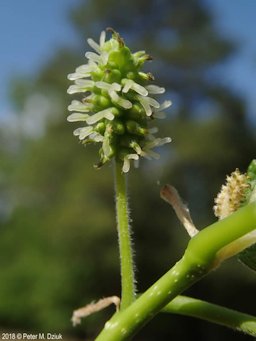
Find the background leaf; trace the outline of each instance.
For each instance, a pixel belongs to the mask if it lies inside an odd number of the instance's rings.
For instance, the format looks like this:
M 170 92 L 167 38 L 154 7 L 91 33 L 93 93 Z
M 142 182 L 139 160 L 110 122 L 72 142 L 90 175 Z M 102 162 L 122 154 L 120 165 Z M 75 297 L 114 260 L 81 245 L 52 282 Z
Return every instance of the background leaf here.
M 250 202 L 256 200 L 256 160 L 253 160 L 250 164 L 248 168 L 247 174 L 249 178 L 250 189 L 247 195 L 247 202 Z M 246 249 L 238 255 L 239 259 L 239 260 L 251 269 L 255 271 L 256 271 L 256 244 L 255 244 L 250 247 Z
M 242 252 L 239 255 L 239 260 L 246 265 L 251 269 L 255 271 L 256 271 L 256 244 L 255 244 L 250 247 L 246 249 Z

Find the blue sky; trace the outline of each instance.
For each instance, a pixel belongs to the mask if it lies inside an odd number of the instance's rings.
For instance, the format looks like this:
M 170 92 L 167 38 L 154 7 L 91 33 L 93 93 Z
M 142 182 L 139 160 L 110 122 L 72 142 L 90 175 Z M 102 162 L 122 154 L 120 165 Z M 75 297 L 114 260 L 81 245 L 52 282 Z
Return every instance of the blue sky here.
M 236 90 L 243 95 L 247 102 L 247 108 L 251 117 L 255 122 L 256 114 L 256 95 L 255 85 L 256 73 L 256 20 L 255 16 L 256 12 L 256 0 L 205 0 L 211 9 L 214 16 L 217 28 L 221 34 L 237 41 L 240 45 L 238 52 L 227 61 L 223 67 L 223 72 L 222 81 L 232 86 Z
M 78 0 L 45 0 L 41 1 L 29 0 L 1 0 L 0 7 L 0 38 L 1 44 L 0 65 L 1 71 L 0 96 L 0 117 L 6 115 L 10 109 L 8 101 L 8 85 L 9 79 L 17 74 L 33 74 L 50 58 L 57 46 L 69 45 L 76 42 L 76 35 L 68 19 L 68 11 L 80 1 Z M 221 80 L 225 83 L 229 84 L 245 96 L 251 116 L 255 116 L 255 109 L 256 101 L 254 84 L 256 76 L 256 22 L 255 18 L 256 10 L 256 0 L 205 0 L 214 15 L 216 27 L 223 35 L 239 41 L 241 45 L 239 52 L 231 59 L 227 61 L 224 67 Z
M 66 45 L 70 45 L 72 41 L 76 41 L 76 35 L 68 19 L 68 12 L 79 0 L 45 0 L 41 1 L 29 0 L 1 0 L 0 5 L 0 40 L 1 44 L 0 67 L 2 81 L 0 84 L 0 116 L 4 115 L 8 110 L 8 80 L 18 74 L 35 74 L 40 67 L 44 63 L 55 53 L 56 47 Z

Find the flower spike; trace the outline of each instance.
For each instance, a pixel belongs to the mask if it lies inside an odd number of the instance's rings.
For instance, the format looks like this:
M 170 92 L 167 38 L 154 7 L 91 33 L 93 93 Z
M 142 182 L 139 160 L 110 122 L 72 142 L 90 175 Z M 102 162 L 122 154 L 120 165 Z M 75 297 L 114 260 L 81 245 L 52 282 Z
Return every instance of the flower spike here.
M 93 50 L 85 53 L 88 62 L 76 68 L 75 72 L 68 75 L 68 79 L 74 82 L 66 91 L 70 94 L 82 93 L 82 100 L 73 100 L 67 109 L 72 112 L 66 119 L 70 122 L 81 122 L 83 126 L 75 129 L 74 134 L 86 145 L 90 143 L 100 143 L 101 147 L 99 152 L 100 160 L 97 167 L 101 166 L 113 158 L 123 163 L 122 171 L 125 173 L 129 172 L 131 159 L 136 165 L 142 156 L 148 159 L 160 157 L 152 149 L 172 141 L 169 137 L 159 138 L 154 135 L 159 130 L 155 127 L 150 127 L 152 120 L 164 117 L 163 110 L 170 106 L 171 101 L 165 101 L 160 104 L 154 97 L 165 92 L 164 88 L 150 83 L 154 80 L 154 77 L 141 71 L 143 64 L 151 59 L 145 51 L 131 52 L 120 35 L 112 29 L 108 28 L 112 35 L 110 39 L 106 41 L 106 31 L 101 32 L 99 43 L 90 38 L 86 41 Z

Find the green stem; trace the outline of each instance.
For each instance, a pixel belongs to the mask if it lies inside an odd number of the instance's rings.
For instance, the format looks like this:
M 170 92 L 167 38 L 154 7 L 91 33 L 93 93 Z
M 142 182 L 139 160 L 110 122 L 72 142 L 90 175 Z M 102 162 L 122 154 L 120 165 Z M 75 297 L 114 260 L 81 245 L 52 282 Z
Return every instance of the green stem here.
M 165 306 L 173 299 L 212 270 L 216 257 L 218 251 L 230 243 L 248 233 L 256 228 L 256 204 L 255 202 L 240 209 L 236 212 L 228 217 L 212 225 L 200 232 L 193 238 L 192 238 L 184 255 L 180 261 L 154 284 L 132 304 L 125 310 L 115 314 L 105 325 L 103 330 L 96 340 L 101 341 L 109 341 L 126 340 L 135 334 Z
M 117 313 L 106 323 L 102 333 L 98 336 L 97 341 L 116 341 L 129 339 L 136 334 L 139 329 L 150 320 L 167 304 L 174 298 L 201 277 L 205 274 L 205 270 L 198 265 L 194 265 L 191 263 L 189 258 L 185 256 L 171 269 L 133 303 L 126 309 Z
M 237 252 L 241 252 L 239 239 L 256 229 L 256 201 L 241 208 L 231 215 L 226 218 L 215 223 L 204 229 L 193 238 L 190 241 L 186 253 L 190 256 L 202 260 L 205 264 L 214 266 L 220 262 L 218 252 L 232 245 L 234 250 L 234 242 L 238 242 L 237 248 Z
M 117 223 L 119 242 L 120 261 L 121 269 L 121 286 L 122 290 L 121 299 L 121 310 L 126 308 L 134 301 L 135 293 L 134 277 L 133 260 L 133 256 L 131 238 L 130 233 L 129 220 L 128 203 L 126 189 L 126 180 L 125 176 L 122 172 L 122 165 L 116 160 L 115 175 L 116 204 Z
M 185 296 L 178 296 L 169 303 L 169 304 L 162 309 L 162 312 L 169 313 L 174 313 L 193 317 L 198 318 L 214 323 L 228 327 L 242 332 L 252 336 L 256 336 L 256 317 L 246 314 L 214 304 L 197 299 L 192 298 Z

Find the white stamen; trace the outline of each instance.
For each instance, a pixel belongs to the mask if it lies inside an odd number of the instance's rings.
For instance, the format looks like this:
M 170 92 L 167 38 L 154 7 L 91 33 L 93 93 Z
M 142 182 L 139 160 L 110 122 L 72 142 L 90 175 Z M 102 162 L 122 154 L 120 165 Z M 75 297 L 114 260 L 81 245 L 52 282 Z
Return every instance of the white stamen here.
M 89 106 L 87 104 L 83 104 L 82 102 L 75 100 L 74 99 L 68 107 L 68 110 L 71 111 L 75 111 L 86 112 L 90 111 Z
M 151 160 L 152 158 L 157 159 L 161 158 L 160 157 L 160 155 L 158 153 L 154 152 L 151 150 L 146 149 L 144 150 L 143 150 L 141 155 L 147 159 Z
M 140 51 L 136 51 L 138 52 L 133 53 L 133 56 L 136 58 L 140 57 L 146 54 L 146 51 L 142 50 Z
M 75 81 L 75 84 L 85 88 L 89 88 L 94 86 L 95 82 L 91 80 L 89 80 L 79 79 Z
M 67 117 L 67 121 L 70 122 L 85 121 L 86 121 L 86 119 L 90 116 L 87 114 L 77 113 L 73 113 Z
M 104 50 L 101 54 L 101 60 L 103 65 L 106 65 L 108 61 L 109 53 L 105 51 Z
M 114 91 L 112 90 L 108 92 L 110 93 L 109 94 L 112 100 L 122 107 L 126 109 L 128 109 L 132 107 L 132 103 L 129 101 L 117 95 L 118 94 Z
M 130 167 L 130 159 L 137 160 L 139 159 L 139 156 L 136 154 L 128 154 L 128 155 L 124 157 L 124 161 L 122 169 L 123 172 L 126 173 L 129 171 Z
M 67 89 L 67 93 L 70 94 L 72 94 L 76 93 L 81 92 L 81 88 L 76 85 L 72 85 Z
M 67 91 L 67 93 L 71 94 L 76 93 L 89 91 L 94 85 L 94 81 L 81 79 L 77 79 L 75 82 L 75 84 L 70 86 Z
M 100 54 L 100 48 L 99 44 L 96 43 L 93 39 L 89 38 L 90 39 L 87 39 L 88 44 L 98 53 Z
M 81 127 L 83 128 L 78 128 L 72 133 L 76 136 L 79 136 L 79 139 L 82 140 L 91 134 L 93 130 L 93 127 Z
M 98 133 L 95 132 L 90 135 L 90 139 L 91 139 L 95 142 L 103 142 L 103 138 L 104 140 L 103 136 Z
M 136 153 L 140 155 L 142 151 L 142 150 L 139 144 L 135 142 L 133 143 L 131 143 L 130 147 L 131 145 L 131 149 L 132 147 L 136 152 Z
M 123 80 L 125 85 L 122 91 L 123 93 L 127 93 L 130 89 L 132 89 L 139 94 L 143 96 L 147 96 L 148 95 L 148 91 L 142 86 L 138 84 L 132 80 L 128 79 L 125 79 Z
M 91 61 L 88 62 L 90 63 L 82 65 L 78 67 L 77 67 L 75 71 L 79 73 L 89 73 L 96 70 L 97 68 L 97 64 Z
M 104 115 L 105 118 L 109 120 L 113 120 L 114 118 L 114 116 L 112 112 L 108 109 L 106 109 L 106 111 Z
M 166 137 L 164 138 L 156 138 L 152 141 L 147 143 L 146 145 L 146 149 L 149 149 L 163 145 L 171 142 L 171 138 L 170 137 Z
M 123 93 L 127 93 L 131 88 L 133 83 L 133 81 L 128 79 L 125 79 L 125 86 L 124 86 L 122 91 Z
M 130 161 L 127 156 L 123 158 L 125 159 L 124 160 L 122 169 L 123 173 L 125 173 L 129 172 L 130 168 Z
M 153 116 L 154 118 L 163 119 L 167 116 L 166 115 L 162 110 L 164 110 L 171 106 L 172 104 L 172 102 L 170 101 L 164 101 L 160 106 L 160 107 L 154 110 Z
M 82 78 L 86 78 L 91 76 L 91 72 L 96 71 L 97 69 L 97 65 L 93 62 L 89 62 L 88 64 L 82 65 L 76 68 L 75 73 L 72 73 L 68 75 L 68 79 L 73 80 L 79 79 Z
M 127 155 L 128 159 L 138 160 L 139 158 L 140 157 L 136 154 L 129 154 Z
M 168 100 L 167 100 L 163 102 L 157 110 L 157 111 L 161 111 L 166 109 L 172 105 L 172 102 Z
M 83 74 L 85 73 L 79 73 L 75 72 L 75 73 L 68 74 L 67 78 L 70 80 L 75 80 L 83 78 L 87 78 L 91 76 L 91 74 L 89 73 Z
M 137 96 L 138 99 L 143 107 L 145 111 L 147 116 L 151 116 L 152 112 L 151 106 L 155 108 L 159 108 L 160 106 L 160 104 L 154 99 L 150 97 Z
M 109 139 L 106 137 L 104 137 L 103 140 L 103 142 L 102 146 L 103 152 L 106 157 L 109 157 L 111 154 L 111 148 L 109 143 Z
M 106 32 L 104 31 L 102 31 L 100 35 L 100 40 L 99 38 L 100 46 L 101 47 L 104 45 L 106 37 Z
M 146 99 L 151 106 L 155 108 L 159 108 L 160 106 L 160 104 L 154 99 L 150 97 L 146 97 Z
M 85 55 L 86 58 L 96 63 L 100 63 L 101 62 L 101 58 L 100 56 L 93 52 L 86 52 Z
M 141 104 L 144 109 L 147 116 L 151 116 L 152 112 L 151 108 L 148 102 L 145 97 L 138 96 L 138 98 Z
M 149 94 L 163 94 L 165 92 L 165 88 L 154 85 L 149 85 L 145 87 L 148 91 Z
M 142 86 L 134 82 L 133 81 L 132 89 L 138 93 L 139 94 L 143 96 L 147 96 L 148 95 L 148 91 Z
M 109 91 L 120 91 L 121 89 L 121 85 L 117 83 L 112 83 L 112 84 L 104 82 L 105 81 L 99 81 L 94 84 L 99 88 Z
M 114 118 L 114 116 L 109 108 L 108 108 L 93 114 L 95 115 L 90 116 L 86 119 L 86 123 L 89 124 L 93 124 L 99 121 L 104 118 L 108 119 L 109 120 L 113 120 Z

